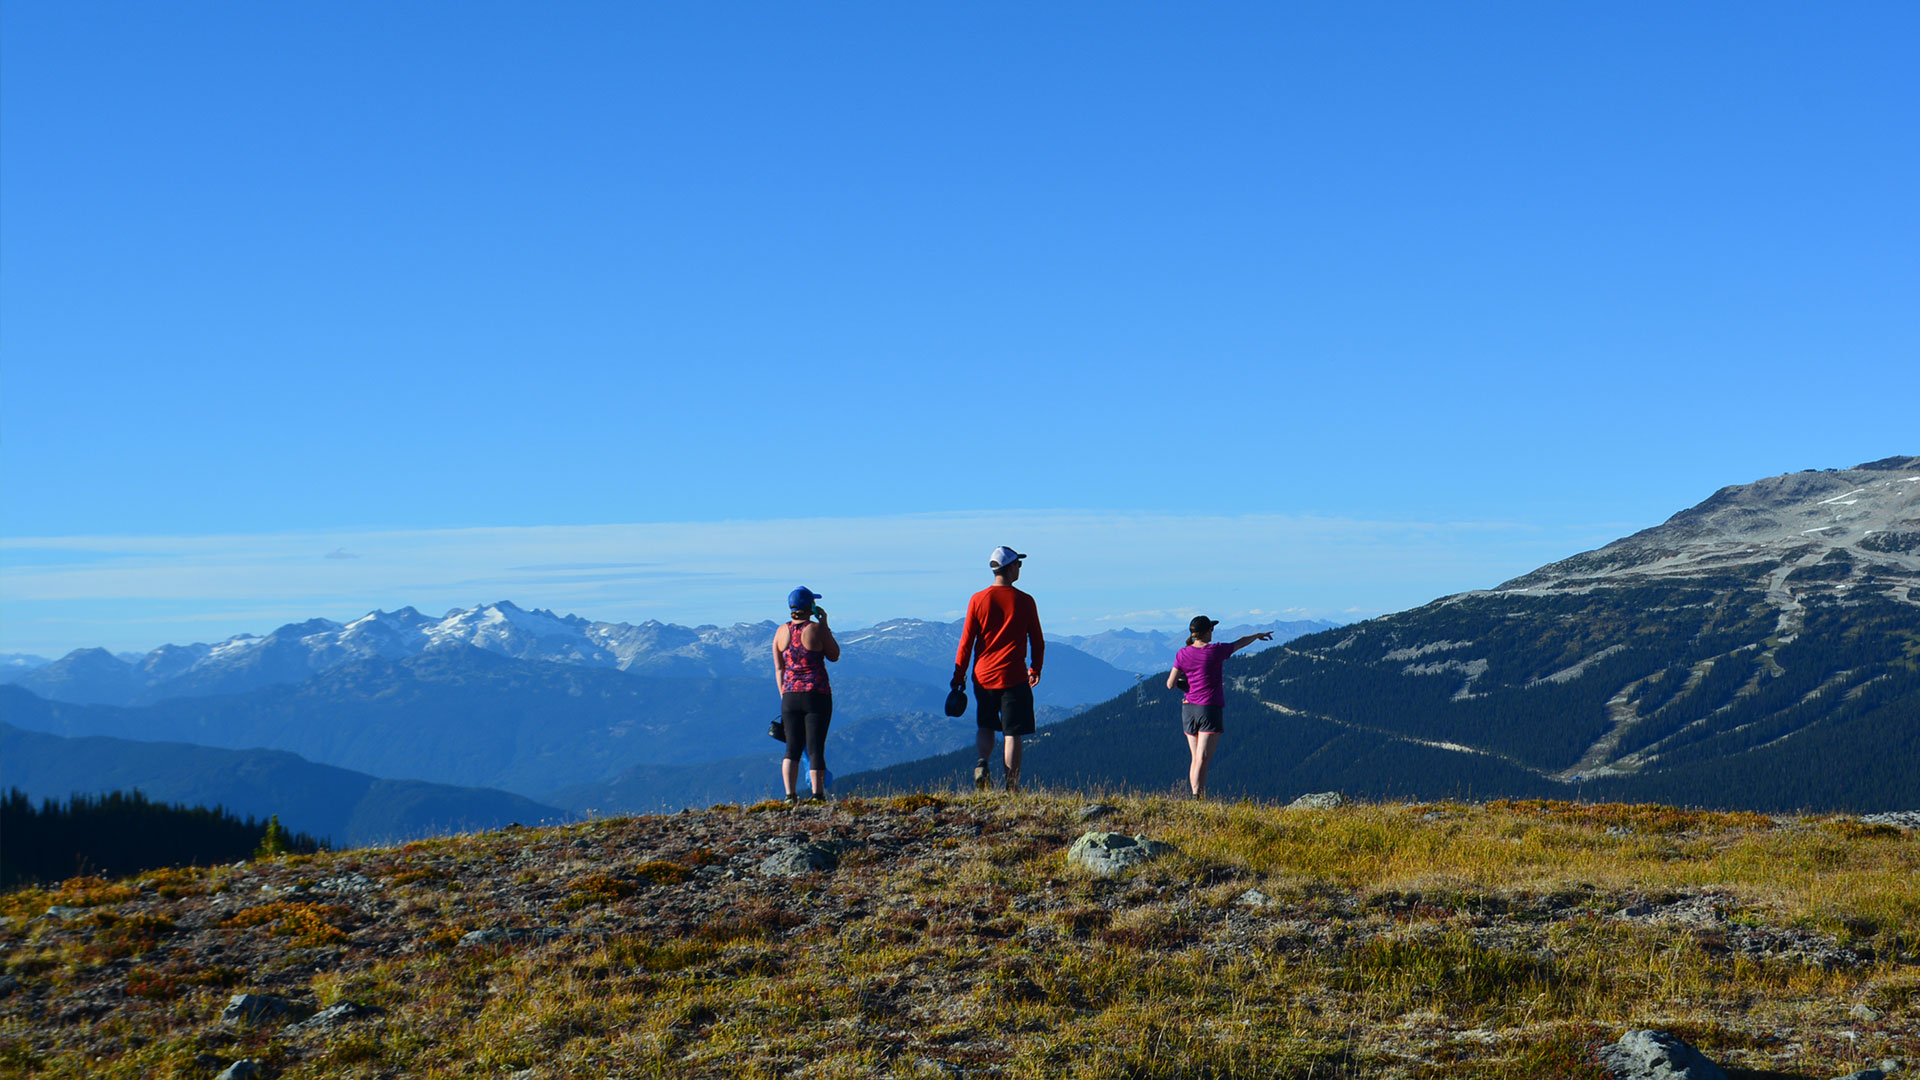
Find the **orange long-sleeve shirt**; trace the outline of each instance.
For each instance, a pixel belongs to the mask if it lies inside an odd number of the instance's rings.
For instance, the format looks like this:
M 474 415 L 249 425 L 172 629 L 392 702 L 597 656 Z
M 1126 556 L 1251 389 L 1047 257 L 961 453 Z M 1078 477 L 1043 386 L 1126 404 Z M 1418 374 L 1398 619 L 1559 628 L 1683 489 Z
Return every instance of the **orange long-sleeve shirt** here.
M 1011 585 L 996 584 L 973 595 L 969 603 L 956 658 L 956 667 L 965 668 L 972 653 L 977 655 L 973 670 L 974 679 L 981 687 L 1002 689 L 1027 683 L 1029 666 L 1034 673 L 1041 671 L 1045 645 L 1035 602 L 1031 596 Z M 1030 645 L 1031 665 L 1025 661 Z

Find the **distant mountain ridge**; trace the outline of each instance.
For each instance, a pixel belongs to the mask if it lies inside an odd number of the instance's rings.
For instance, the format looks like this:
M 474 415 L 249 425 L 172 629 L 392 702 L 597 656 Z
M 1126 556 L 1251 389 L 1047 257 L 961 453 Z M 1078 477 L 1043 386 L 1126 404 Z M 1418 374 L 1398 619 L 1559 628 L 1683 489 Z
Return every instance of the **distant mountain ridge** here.
M 286 625 L 264 637 L 240 636 L 215 645 L 164 646 L 129 661 L 98 648 L 12 675 L 13 687 L 0 686 L 0 719 L 61 735 L 173 740 L 235 750 L 266 746 L 369 775 L 501 789 L 583 811 L 658 810 L 764 796 L 777 787 L 779 746 L 765 732 L 778 707 L 769 647 L 778 625 L 770 621 L 725 627 L 606 623 L 498 602 L 430 618 L 409 607 L 342 623 L 321 619 Z M 958 622 L 897 619 L 839 633 L 845 652 L 831 670 L 836 706 L 829 765 L 843 773 L 936 753 L 971 740 L 972 720 L 952 721 L 940 714 L 960 631 Z M 1057 641 L 1051 644 L 1036 701 L 1043 725 L 1131 686 L 1135 676 Z M 35 708 L 33 694 L 60 703 L 51 710 Z
M 376 611 L 346 624 L 320 618 L 284 626 L 265 636 L 239 635 L 216 644 L 163 645 L 131 662 L 98 648 L 76 650 L 48 664 L 0 667 L 0 677 L 48 699 L 80 704 L 145 705 L 173 699 L 244 693 L 270 686 L 295 684 L 352 662 L 378 660 L 396 661 L 449 649 L 474 648 L 514 659 L 620 671 L 642 676 L 683 679 L 772 678 L 770 644 L 779 625 L 772 621 L 719 626 L 686 627 L 649 620 L 640 624 L 598 622 L 498 601 L 432 618 L 408 606 L 393 612 Z M 837 631 L 848 651 L 834 672 L 908 679 L 946 685 L 959 639 L 959 624 L 897 618 L 864 628 Z M 1131 683 L 1131 674 L 1063 643 L 1050 643 L 1046 676 L 1036 693 L 1041 704 L 1071 707 L 1105 699 Z
M 1228 733 L 1213 775 L 1217 791 L 1279 798 L 1330 788 L 1379 797 L 1568 796 L 1763 809 L 1906 810 L 1920 805 L 1920 500 L 1920 458 L 1898 456 L 1847 469 L 1800 472 L 1727 487 L 1664 523 L 1485 590 L 1463 593 L 1229 662 Z M 1185 774 L 1176 698 L 1148 679 L 1138 689 L 1042 732 L 1027 758 L 1034 781 L 1165 789 Z M 963 782 L 965 753 L 888 768 L 853 781 L 873 788 Z

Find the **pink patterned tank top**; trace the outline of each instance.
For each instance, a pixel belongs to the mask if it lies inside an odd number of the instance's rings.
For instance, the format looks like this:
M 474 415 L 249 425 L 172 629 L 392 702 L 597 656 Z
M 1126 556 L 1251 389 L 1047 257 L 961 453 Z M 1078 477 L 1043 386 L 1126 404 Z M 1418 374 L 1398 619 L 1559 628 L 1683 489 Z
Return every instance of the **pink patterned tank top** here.
M 802 643 L 802 630 L 811 623 L 807 621 L 795 621 L 788 624 L 789 642 L 784 652 L 785 663 L 782 682 L 782 692 L 804 692 L 831 693 L 824 655 L 808 649 Z

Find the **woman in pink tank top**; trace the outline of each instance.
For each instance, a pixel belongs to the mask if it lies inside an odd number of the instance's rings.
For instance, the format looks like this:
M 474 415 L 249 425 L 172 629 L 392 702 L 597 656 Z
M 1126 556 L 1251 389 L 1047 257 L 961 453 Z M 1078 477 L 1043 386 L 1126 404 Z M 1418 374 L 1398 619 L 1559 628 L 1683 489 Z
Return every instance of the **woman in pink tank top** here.
M 832 697 L 826 663 L 839 660 L 840 648 L 828 625 L 826 612 L 814 603 L 821 596 L 802 586 L 789 593 L 790 620 L 777 631 L 772 646 L 777 683 L 781 696 L 781 718 L 787 747 L 782 764 L 782 779 L 788 804 L 796 803 L 799 760 L 804 751 L 809 760 L 813 799 L 824 802 L 826 789 L 825 739 L 832 714 Z

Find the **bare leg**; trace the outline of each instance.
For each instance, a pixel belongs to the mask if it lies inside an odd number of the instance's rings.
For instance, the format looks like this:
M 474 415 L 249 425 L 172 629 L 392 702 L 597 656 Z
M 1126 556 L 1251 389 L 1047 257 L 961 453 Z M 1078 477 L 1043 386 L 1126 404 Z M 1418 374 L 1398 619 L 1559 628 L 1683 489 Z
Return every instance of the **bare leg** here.
M 1190 753 L 1190 765 L 1189 770 L 1190 792 L 1196 795 L 1200 794 L 1200 779 L 1201 761 L 1197 735 L 1187 733 L 1186 738 Z
M 981 728 L 977 730 L 976 746 L 978 760 L 989 760 L 992 756 L 995 736 L 999 733 L 991 729 Z
M 1023 755 L 1023 736 L 1010 734 L 1005 737 L 1004 757 L 1007 774 L 1007 785 L 1010 790 L 1017 788 Z
M 1195 736 L 1196 749 L 1190 778 L 1195 795 L 1205 795 L 1207 773 L 1211 758 L 1217 749 L 1222 734 L 1217 732 L 1203 732 Z
M 812 786 L 812 791 L 815 798 L 824 798 L 826 790 L 826 775 L 824 770 L 810 770 L 810 778 Z
M 799 772 L 799 761 L 791 759 L 782 759 L 782 777 L 786 795 L 790 797 L 795 795 Z

